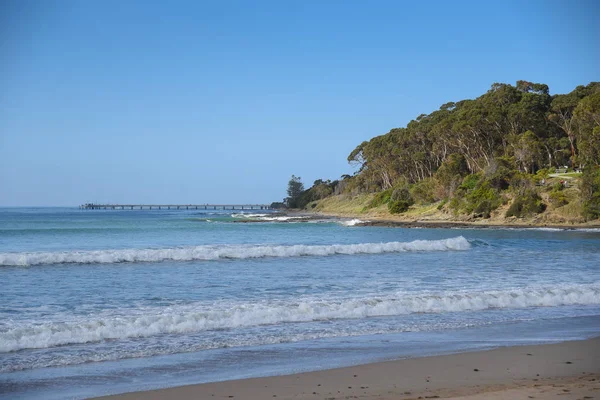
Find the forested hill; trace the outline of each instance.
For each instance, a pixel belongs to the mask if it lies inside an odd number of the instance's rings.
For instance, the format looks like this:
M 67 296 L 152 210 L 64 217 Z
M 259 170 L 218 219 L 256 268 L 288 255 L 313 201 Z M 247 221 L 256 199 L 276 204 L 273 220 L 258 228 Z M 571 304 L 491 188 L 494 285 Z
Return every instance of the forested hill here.
M 486 93 L 475 99 L 446 103 L 430 114 L 422 114 L 403 128 L 395 128 L 383 135 L 375 137 L 358 145 L 348 157 L 349 163 L 359 166 L 354 176 L 344 176 L 338 181 L 316 181 L 314 185 L 297 197 L 287 199 L 290 206 L 301 208 L 334 194 L 378 193 L 371 202 L 371 208 L 386 204 L 392 213 L 405 212 L 411 205 L 442 202 L 441 206 L 460 214 L 471 214 L 487 217 L 503 204 L 521 202 L 515 215 L 520 216 L 542 212 L 549 206 L 557 206 L 573 200 L 559 194 L 553 194 L 555 205 L 548 196 L 540 196 L 540 189 L 557 169 L 569 168 L 575 175 L 567 177 L 577 186 L 582 215 L 588 219 L 600 218 L 600 81 L 577 87 L 568 94 L 551 95 L 547 85 L 519 80 L 515 85 L 494 83 Z M 555 192 L 563 190 L 556 185 Z M 583 170 L 580 177 L 575 174 Z

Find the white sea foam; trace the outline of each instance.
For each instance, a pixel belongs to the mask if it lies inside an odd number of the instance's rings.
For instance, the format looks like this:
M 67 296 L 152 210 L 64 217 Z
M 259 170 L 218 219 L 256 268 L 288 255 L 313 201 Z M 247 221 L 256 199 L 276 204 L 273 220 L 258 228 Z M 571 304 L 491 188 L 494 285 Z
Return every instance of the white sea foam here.
M 354 226 L 362 224 L 368 221 L 363 221 L 359 219 L 353 219 L 351 220 L 343 221 L 339 222 L 343 225 L 348 226 Z
M 350 298 L 302 298 L 291 300 L 275 300 L 250 303 L 201 303 L 142 310 L 131 310 L 129 315 L 92 315 L 83 320 L 22 325 L 0 330 L 0 354 L 30 348 L 45 348 L 54 346 L 169 334 L 184 334 L 219 329 L 231 329 L 271 324 L 292 323 L 341 319 L 359 319 L 378 316 L 392 316 L 416 313 L 438 313 L 534 307 L 548 307 L 568 305 L 600 305 L 600 283 L 590 284 L 519 288 L 477 292 L 456 291 L 416 294 L 403 292 L 393 295 Z
M 233 218 L 258 218 L 266 216 L 270 214 L 262 213 L 235 213 L 230 215 Z
M 189 247 L 154 249 L 130 249 L 83 251 L 0 253 L 0 266 L 25 266 L 68 263 L 97 264 L 132 262 L 190 261 L 198 260 L 241 259 L 273 257 L 326 256 L 340 254 L 372 254 L 398 252 L 467 250 L 472 246 L 463 236 L 440 240 L 418 240 L 409 242 L 366 243 L 352 244 L 271 246 L 273 245 L 209 245 Z
M 263 217 L 259 218 L 260 220 L 269 221 L 274 221 L 283 222 L 297 220 L 301 220 L 306 219 L 305 217 L 297 216 L 278 216 L 274 217 Z
M 231 217 L 236 218 L 243 218 L 256 220 L 263 221 L 270 221 L 285 222 L 289 221 L 306 219 L 308 217 L 300 216 L 285 216 L 277 215 L 273 216 L 272 214 L 263 214 L 242 213 L 238 214 L 231 214 Z

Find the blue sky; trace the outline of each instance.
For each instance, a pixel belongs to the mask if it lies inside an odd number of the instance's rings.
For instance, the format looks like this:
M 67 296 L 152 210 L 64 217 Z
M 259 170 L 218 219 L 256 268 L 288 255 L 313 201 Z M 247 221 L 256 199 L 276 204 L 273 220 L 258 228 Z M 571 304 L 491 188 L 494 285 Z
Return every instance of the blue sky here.
M 84 202 L 196 203 L 217 202 L 268 202 L 282 200 L 290 175 L 300 175 L 308 187 L 316 178 L 336 178 L 352 171 L 345 158 L 360 142 L 406 124 L 417 115 L 433 111 L 445 102 L 477 97 L 495 82 L 513 83 L 520 79 L 549 84 L 552 93 L 568 92 L 578 85 L 600 80 L 600 3 L 595 1 L 416 2 L 384 1 L 170 1 L 6 1 L 0 2 L 0 170 L 0 205 L 77 205 Z

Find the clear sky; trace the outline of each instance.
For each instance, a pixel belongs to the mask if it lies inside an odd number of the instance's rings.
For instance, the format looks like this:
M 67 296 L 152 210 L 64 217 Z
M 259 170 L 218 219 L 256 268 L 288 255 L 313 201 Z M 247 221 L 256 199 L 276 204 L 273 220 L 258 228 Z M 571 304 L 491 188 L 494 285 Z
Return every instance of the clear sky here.
M 600 80 L 600 2 L 596 1 L 396 1 L 120 1 L 38 1 L 4 0 L 0 4 L 0 205 L 77 205 L 84 202 L 196 203 L 217 202 L 269 202 L 282 200 L 291 174 L 300 175 L 308 187 L 317 178 L 335 178 L 352 171 L 345 158 L 362 141 L 408 123 L 419 114 L 432 112 L 445 102 L 480 96 L 495 82 L 514 83 L 520 79 L 549 84 L 552 93 L 567 93 L 578 85 Z

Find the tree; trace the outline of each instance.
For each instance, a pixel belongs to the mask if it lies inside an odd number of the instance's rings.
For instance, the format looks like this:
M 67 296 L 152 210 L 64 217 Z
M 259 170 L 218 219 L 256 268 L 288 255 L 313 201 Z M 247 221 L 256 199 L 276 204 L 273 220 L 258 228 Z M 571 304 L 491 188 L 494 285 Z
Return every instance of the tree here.
M 427 199 L 453 198 L 462 194 L 457 192 L 465 175 L 472 174 L 485 178 L 490 188 L 481 188 L 485 195 L 472 204 L 486 204 L 496 207 L 498 202 L 487 194 L 507 189 L 517 168 L 527 174 L 534 174 L 541 169 L 556 166 L 578 163 L 586 168 L 600 164 L 600 82 L 592 82 L 585 86 L 578 86 L 570 93 L 562 95 L 550 95 L 549 85 L 522 80 L 513 85 L 495 82 L 488 91 L 477 98 L 448 102 L 429 114 L 421 114 L 404 127 L 392 129 L 387 133 L 363 142 L 350 153 L 347 161 L 360 167 L 353 177 L 345 179 L 335 188 L 334 193 L 375 193 L 395 188 L 402 182 L 419 187 L 412 191 Z M 314 190 L 309 190 L 315 200 L 319 181 L 315 183 Z M 428 183 L 421 187 L 420 182 Z
M 551 112 L 548 117 L 549 120 L 554 123 L 564 131 L 568 138 L 571 152 L 571 163 L 574 164 L 576 155 L 575 141 L 576 139 L 576 132 L 573 126 L 573 112 L 577 105 L 579 98 L 574 91 L 568 94 L 555 96 L 552 102 L 552 107 Z
M 466 176 L 469 172 L 466 160 L 461 154 L 454 153 L 449 155 L 438 169 L 435 175 L 435 178 L 437 182 L 438 190 L 438 196 L 441 198 L 446 198 L 451 196 L 462 181 L 464 176 Z
M 584 202 L 584 209 L 583 213 L 585 218 L 591 220 L 600 218 L 600 167 L 587 167 L 584 171 L 581 184 L 582 199 Z
M 581 158 L 584 164 L 589 165 L 600 165 L 600 91 L 581 100 L 574 111 L 574 120 L 579 132 L 578 134 L 580 153 Z
M 298 208 L 298 202 L 304 191 L 304 186 L 302 182 L 300 177 L 297 177 L 293 174 L 290 180 L 289 179 L 287 191 L 288 197 L 285 199 L 288 207 L 293 208 Z
M 528 130 L 523 134 L 511 137 L 515 160 L 523 172 L 530 173 L 535 173 L 535 168 L 534 168 L 541 158 L 541 146 L 538 138 L 533 132 Z
M 575 122 L 583 116 L 583 110 L 579 110 L 579 118 L 574 118 L 574 112 L 576 108 L 582 109 L 577 105 L 581 102 L 586 102 L 591 103 L 595 100 L 586 100 L 587 97 L 592 97 L 600 92 L 600 82 L 592 82 L 586 86 L 578 86 L 573 91 L 568 94 L 554 96 L 551 105 L 551 111 L 548 116 L 548 119 L 564 131 L 567 136 L 570 143 L 571 155 L 571 161 L 573 165 L 576 158 L 576 140 L 578 140 L 577 130 L 575 128 Z

